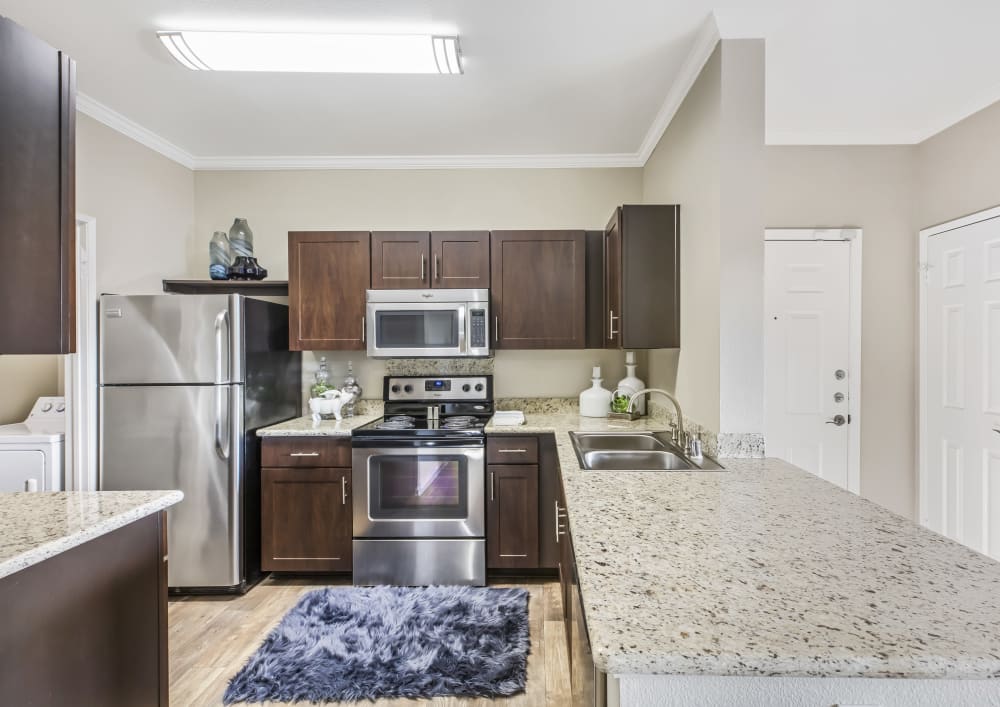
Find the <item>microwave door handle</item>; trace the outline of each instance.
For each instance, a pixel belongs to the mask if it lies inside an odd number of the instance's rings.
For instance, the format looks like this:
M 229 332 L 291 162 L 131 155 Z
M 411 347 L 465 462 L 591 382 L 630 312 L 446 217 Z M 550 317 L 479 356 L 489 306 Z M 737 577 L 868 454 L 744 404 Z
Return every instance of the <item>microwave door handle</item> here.
M 468 353 L 467 343 L 470 339 L 471 332 L 467 330 L 471 325 L 470 320 L 466 315 L 467 306 L 462 304 L 457 307 L 458 325 L 458 332 L 459 336 L 458 347 L 460 354 Z

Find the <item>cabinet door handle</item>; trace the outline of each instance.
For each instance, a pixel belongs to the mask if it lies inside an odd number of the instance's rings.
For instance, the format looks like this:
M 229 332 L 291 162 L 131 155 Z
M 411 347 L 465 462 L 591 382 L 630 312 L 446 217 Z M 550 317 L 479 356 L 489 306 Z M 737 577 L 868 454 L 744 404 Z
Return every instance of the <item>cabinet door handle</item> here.
M 557 499 L 554 503 L 555 511 L 555 540 L 558 545 L 560 543 L 559 520 L 560 516 L 559 509 L 559 503 Z
M 522 448 L 523 449 L 498 449 L 497 452 L 500 453 L 518 453 L 522 454 L 527 453 L 527 450 Z
M 498 342 L 499 340 L 499 317 L 495 315 L 495 331 L 494 342 Z
M 434 270 L 434 280 L 440 281 L 440 256 L 435 253 L 433 266 Z
M 495 500 L 494 481 L 494 472 L 490 471 L 489 474 L 490 496 L 490 500 L 491 502 Z
M 342 505 L 346 506 L 346 500 L 347 502 L 346 493 L 346 476 L 342 476 L 341 480 L 342 486 Z
M 426 256 L 423 254 L 421 254 L 421 263 L 420 276 L 421 282 L 425 281 L 426 277 Z
M 619 333 L 614 330 L 614 320 L 619 319 L 619 317 L 617 317 L 613 314 L 613 310 L 609 308 L 609 340 L 613 340 L 614 336 Z
M 364 344 L 366 337 L 366 318 L 363 316 L 361 319 L 361 339 Z
M 320 456 L 320 452 L 293 452 L 288 456 L 293 457 L 316 457 Z

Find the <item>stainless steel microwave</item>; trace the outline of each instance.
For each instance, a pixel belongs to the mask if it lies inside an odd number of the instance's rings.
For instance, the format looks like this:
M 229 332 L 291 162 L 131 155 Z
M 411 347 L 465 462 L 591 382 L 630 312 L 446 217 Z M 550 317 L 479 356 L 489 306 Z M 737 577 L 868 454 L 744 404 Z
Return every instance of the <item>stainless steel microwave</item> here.
M 367 290 L 366 330 L 367 354 L 373 358 L 416 357 L 444 358 L 463 357 L 485 357 L 490 355 L 489 323 L 489 291 L 485 289 L 424 289 L 420 290 Z

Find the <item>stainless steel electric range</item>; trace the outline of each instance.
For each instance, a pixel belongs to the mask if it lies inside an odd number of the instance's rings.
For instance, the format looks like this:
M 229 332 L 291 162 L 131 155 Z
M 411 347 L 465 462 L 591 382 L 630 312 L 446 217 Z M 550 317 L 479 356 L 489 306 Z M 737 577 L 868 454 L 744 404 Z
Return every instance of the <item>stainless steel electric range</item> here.
M 438 584 L 484 585 L 486 577 L 485 544 L 485 425 L 494 412 L 492 376 L 446 376 L 438 377 L 386 377 L 384 381 L 385 417 L 352 431 L 353 544 L 353 576 L 355 585 L 385 584 L 415 586 Z

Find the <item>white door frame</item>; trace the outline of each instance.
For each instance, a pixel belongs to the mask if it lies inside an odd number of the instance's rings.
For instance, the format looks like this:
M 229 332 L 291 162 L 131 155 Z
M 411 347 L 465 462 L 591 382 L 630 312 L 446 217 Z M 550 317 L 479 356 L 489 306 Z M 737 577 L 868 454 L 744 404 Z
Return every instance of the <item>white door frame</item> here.
M 854 227 L 839 228 L 765 228 L 765 241 L 845 241 L 849 244 L 850 256 L 849 357 L 850 375 L 848 389 L 848 412 L 851 421 L 848 427 L 848 466 L 847 489 L 859 495 L 861 482 L 861 420 L 861 347 L 862 325 L 862 229 Z
M 929 237 L 988 220 L 1000 217 L 1000 206 L 998 206 L 920 230 L 918 236 L 919 241 L 918 272 L 918 331 L 917 336 L 918 362 L 916 383 L 918 404 L 917 435 L 918 473 L 917 495 L 918 522 L 925 526 L 927 519 L 925 484 L 927 471 L 926 465 L 925 442 L 927 435 L 927 392 L 923 384 L 926 370 L 926 352 L 925 339 L 927 331 L 926 289 L 928 272 L 927 255 Z
M 67 490 L 97 490 L 97 297 L 96 258 L 97 243 L 95 218 L 78 213 L 76 217 L 76 353 L 64 357 L 64 394 L 67 399 L 68 420 L 65 441 L 65 486 Z

